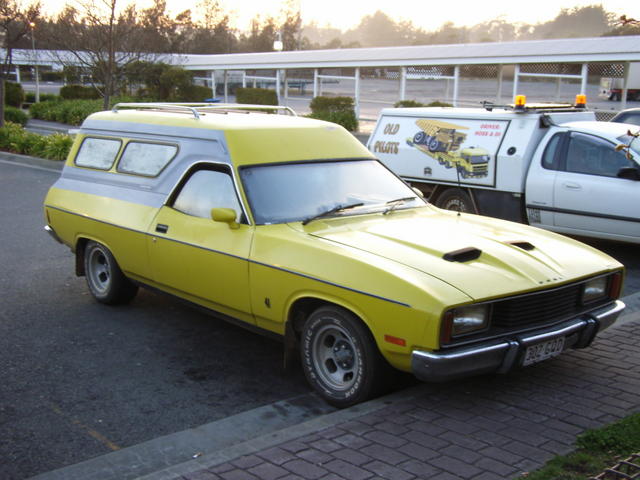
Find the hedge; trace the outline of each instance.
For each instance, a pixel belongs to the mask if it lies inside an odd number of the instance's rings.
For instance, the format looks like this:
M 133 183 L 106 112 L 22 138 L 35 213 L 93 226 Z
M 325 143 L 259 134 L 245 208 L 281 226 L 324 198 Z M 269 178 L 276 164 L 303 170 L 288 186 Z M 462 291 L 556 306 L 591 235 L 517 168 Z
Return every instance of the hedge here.
M 66 158 L 73 142 L 72 138 L 68 135 L 58 133 L 46 136 L 41 135 L 27 131 L 18 124 L 7 122 L 5 127 L 0 128 L 0 150 L 55 160 L 64 161 Z
M 237 103 L 244 104 L 269 105 L 278 105 L 277 93 L 273 90 L 258 88 L 236 88 L 236 99 Z
M 59 100 L 60 98 L 58 95 L 54 94 L 44 93 L 40 93 L 39 97 L 41 102 L 45 101 L 54 100 Z M 31 104 L 36 103 L 36 96 L 34 92 L 26 92 L 25 95 L 25 102 Z
M 394 104 L 394 108 L 409 108 L 422 107 L 426 106 L 425 104 L 414 100 L 400 100 Z
M 339 124 L 349 131 L 354 131 L 358 129 L 358 121 L 355 114 L 353 97 L 327 97 L 319 96 L 313 98 L 309 105 L 312 111 L 309 117 Z
M 93 113 L 103 110 L 103 104 L 102 100 L 79 100 L 51 101 L 51 100 L 33 104 L 30 108 L 30 113 L 32 118 L 63 123 L 71 125 L 80 125 L 86 117 Z
M 100 94 L 95 88 L 91 87 L 86 87 L 82 85 L 77 85 L 73 84 L 64 86 L 60 90 L 60 97 L 65 100 L 80 99 L 95 99 L 102 98 Z
M 24 101 L 25 96 L 24 91 L 21 85 L 17 83 L 11 82 L 5 82 L 5 104 L 11 106 L 18 108 L 21 106 Z
M 4 109 L 4 117 L 5 121 L 14 123 L 18 124 L 22 126 L 26 125 L 28 119 L 28 115 L 24 112 L 18 108 L 12 107 L 7 105 Z

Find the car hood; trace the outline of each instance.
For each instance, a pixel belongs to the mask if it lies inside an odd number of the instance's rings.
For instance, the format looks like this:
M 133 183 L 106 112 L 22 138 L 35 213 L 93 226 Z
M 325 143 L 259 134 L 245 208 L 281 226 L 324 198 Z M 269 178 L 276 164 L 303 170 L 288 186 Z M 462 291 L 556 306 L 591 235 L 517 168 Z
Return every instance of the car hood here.
M 486 299 L 563 284 L 591 275 L 621 267 L 614 259 L 584 244 L 559 235 L 523 225 L 491 218 L 445 211 L 430 206 L 424 208 L 393 212 L 389 215 L 368 215 L 338 218 L 312 222 L 304 228 L 306 233 L 322 239 L 371 253 L 435 277 L 453 286 L 475 300 Z M 469 260 L 462 259 L 444 260 L 445 254 L 474 248 L 481 252 L 478 258 Z

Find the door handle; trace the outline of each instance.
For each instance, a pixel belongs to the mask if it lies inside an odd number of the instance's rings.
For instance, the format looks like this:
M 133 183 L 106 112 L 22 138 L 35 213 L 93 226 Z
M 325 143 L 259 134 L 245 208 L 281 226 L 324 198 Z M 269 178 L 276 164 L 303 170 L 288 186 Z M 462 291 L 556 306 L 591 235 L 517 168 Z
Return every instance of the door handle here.
M 161 233 L 167 233 L 169 228 L 169 226 L 164 224 L 157 224 L 155 230 L 156 232 Z
M 563 185 L 565 188 L 573 190 L 579 190 L 582 188 L 580 184 L 575 183 L 571 182 L 564 182 Z

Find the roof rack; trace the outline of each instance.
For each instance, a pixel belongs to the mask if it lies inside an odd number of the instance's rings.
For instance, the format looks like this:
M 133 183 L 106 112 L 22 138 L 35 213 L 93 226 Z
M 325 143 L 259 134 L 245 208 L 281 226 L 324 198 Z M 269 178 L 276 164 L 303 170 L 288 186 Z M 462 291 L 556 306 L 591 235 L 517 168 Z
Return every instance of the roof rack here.
M 231 112 L 246 113 L 257 112 L 262 113 L 277 112 L 281 111 L 285 114 L 293 116 L 297 116 L 296 112 L 288 106 L 259 105 L 243 104 L 223 104 L 201 103 L 118 103 L 112 108 L 112 112 L 117 113 L 121 110 L 126 109 L 151 110 L 168 112 L 183 113 L 191 114 L 198 121 L 202 113 L 227 113 Z

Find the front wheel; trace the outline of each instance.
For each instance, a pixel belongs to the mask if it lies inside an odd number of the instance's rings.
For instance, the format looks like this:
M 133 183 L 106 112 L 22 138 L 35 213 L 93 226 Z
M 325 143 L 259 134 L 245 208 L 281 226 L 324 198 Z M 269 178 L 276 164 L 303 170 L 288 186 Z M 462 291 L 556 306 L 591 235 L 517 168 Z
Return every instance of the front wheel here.
M 466 213 L 474 213 L 475 210 L 471 198 L 467 193 L 460 189 L 448 189 L 437 198 L 436 204 L 439 208 L 461 212 Z
M 340 408 L 347 407 L 366 400 L 378 393 L 384 384 L 385 371 L 387 367 L 370 333 L 362 323 L 346 310 L 331 306 L 326 306 L 318 309 L 309 316 L 303 328 L 301 347 L 302 363 L 307 380 L 316 391 L 330 404 Z
M 97 242 L 90 241 L 85 247 L 84 258 L 85 273 L 88 287 L 91 293 L 97 301 L 107 304 L 117 304 L 126 303 L 133 299 L 137 292 L 138 287 L 125 277 L 115 259 L 107 247 Z

